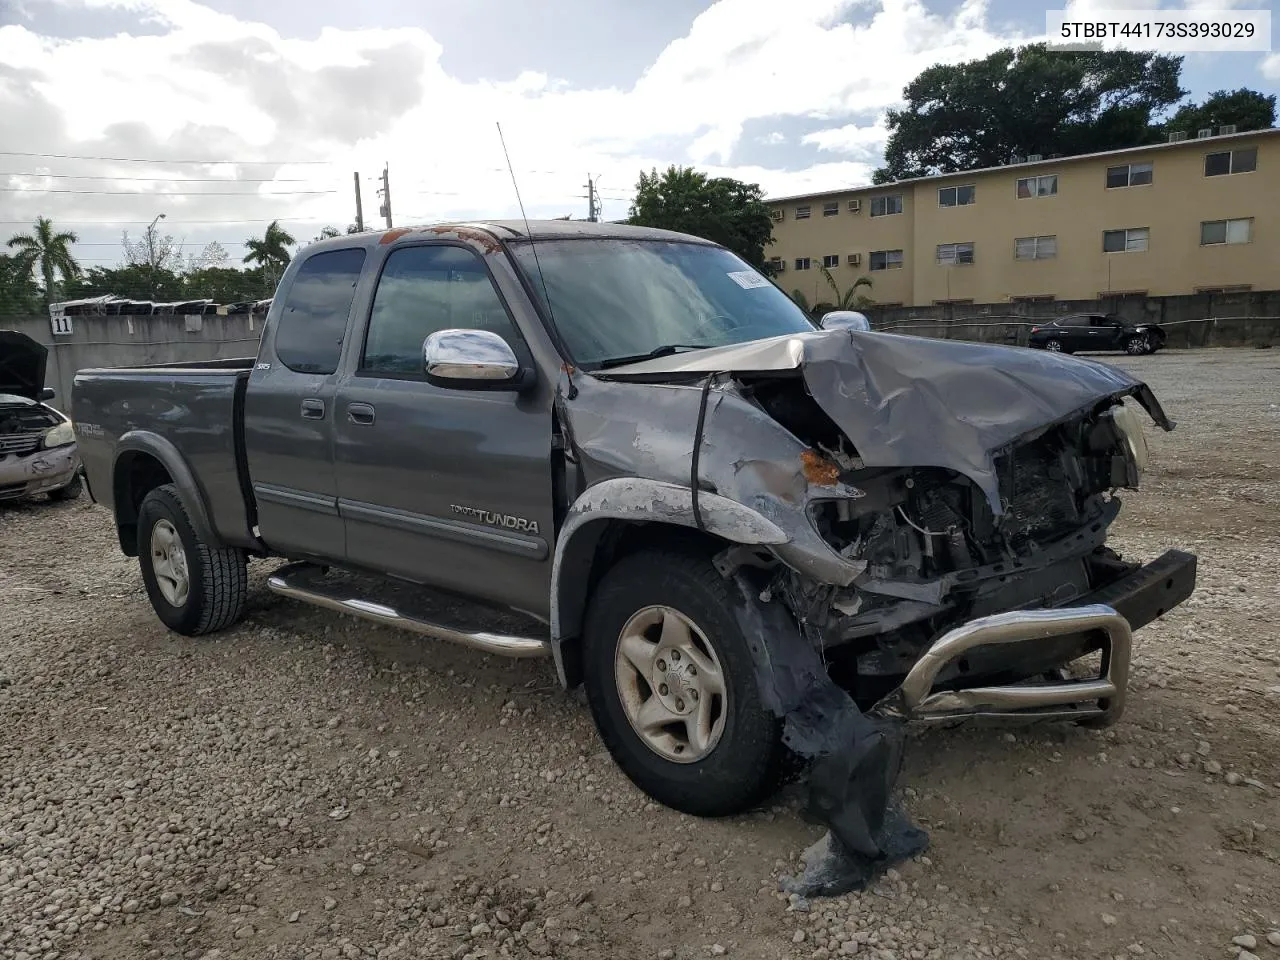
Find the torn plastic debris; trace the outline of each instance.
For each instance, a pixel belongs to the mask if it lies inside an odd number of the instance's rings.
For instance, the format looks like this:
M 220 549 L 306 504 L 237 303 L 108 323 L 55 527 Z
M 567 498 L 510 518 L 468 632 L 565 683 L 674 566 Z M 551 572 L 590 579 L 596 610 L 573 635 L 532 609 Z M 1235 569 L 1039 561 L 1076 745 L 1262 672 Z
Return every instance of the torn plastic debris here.
M 748 636 L 764 703 L 783 720 L 783 741 L 794 753 L 810 762 L 806 819 L 827 826 L 828 835 L 805 851 L 805 869 L 800 875 L 782 879 L 782 890 L 805 897 L 835 896 L 866 887 L 886 869 L 925 850 L 929 841 L 926 833 L 913 825 L 896 803 L 892 791 L 901 767 L 905 724 L 900 720 L 863 715 L 850 696 L 830 679 L 815 642 L 806 636 L 780 602 L 761 602 L 761 586 L 750 583 L 748 571 L 738 571 L 733 580 L 743 600 L 734 610 L 744 635 Z

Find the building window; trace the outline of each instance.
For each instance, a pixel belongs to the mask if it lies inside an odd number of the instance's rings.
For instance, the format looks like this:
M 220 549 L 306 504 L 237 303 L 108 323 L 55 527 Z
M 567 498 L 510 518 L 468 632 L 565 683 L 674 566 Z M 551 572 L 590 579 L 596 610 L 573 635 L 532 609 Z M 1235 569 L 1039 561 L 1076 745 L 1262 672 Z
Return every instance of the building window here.
M 827 268 L 835 267 L 839 265 L 839 255 L 824 255 L 823 260 L 823 266 Z
M 873 271 L 902 268 L 903 264 L 903 249 L 872 251 L 869 255 L 869 268 Z
M 1104 231 L 1103 244 L 1103 249 L 1105 253 L 1124 252 L 1142 252 L 1148 250 L 1149 228 L 1143 227 Z
M 899 214 L 903 213 L 903 197 L 900 193 L 872 198 L 870 216 L 875 217 Z
M 1252 218 L 1235 219 L 1201 222 L 1201 245 L 1234 244 L 1242 244 L 1251 242 L 1251 234 Z
M 1153 182 L 1153 163 L 1143 163 L 1127 164 L 1108 167 L 1106 177 L 1106 185 L 1108 189 L 1150 184 Z
M 1057 195 L 1058 190 L 1058 175 L 1044 175 L 1017 179 L 1016 196 L 1020 198 L 1031 198 Z
M 772 257 L 768 263 L 768 267 L 771 272 L 775 274 L 784 271 L 784 262 L 782 258 L 778 257 Z
M 839 202 L 830 202 L 823 205 L 823 217 L 829 217 L 839 215 Z
M 1256 171 L 1257 151 L 1255 147 L 1206 154 L 1204 164 L 1204 173 L 1205 177 L 1251 172 Z
M 1019 238 L 1015 239 L 1015 260 L 1029 260 L 1050 259 L 1056 257 L 1056 235 Z
M 939 206 L 949 207 L 974 204 L 976 195 L 976 189 L 974 185 L 959 186 L 938 188 Z
M 798 271 L 805 270 L 809 270 L 811 266 L 810 258 L 806 257 L 795 259 L 795 269 Z
M 972 264 L 974 260 L 974 242 L 969 242 L 939 244 L 937 248 L 937 263 L 946 265 Z
M 811 206 L 799 206 L 795 208 L 794 215 L 796 220 L 808 219 L 810 216 Z

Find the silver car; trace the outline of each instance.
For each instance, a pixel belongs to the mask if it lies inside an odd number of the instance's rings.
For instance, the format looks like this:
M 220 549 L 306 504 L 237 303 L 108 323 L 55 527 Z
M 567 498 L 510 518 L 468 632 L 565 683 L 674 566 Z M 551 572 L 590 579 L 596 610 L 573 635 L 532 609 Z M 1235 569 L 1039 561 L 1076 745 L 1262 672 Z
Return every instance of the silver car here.
M 71 420 L 45 402 L 53 398 L 55 392 L 44 387 L 47 349 L 24 333 L 0 330 L 0 503 L 45 494 L 56 501 L 79 497 L 82 489 L 81 463 Z

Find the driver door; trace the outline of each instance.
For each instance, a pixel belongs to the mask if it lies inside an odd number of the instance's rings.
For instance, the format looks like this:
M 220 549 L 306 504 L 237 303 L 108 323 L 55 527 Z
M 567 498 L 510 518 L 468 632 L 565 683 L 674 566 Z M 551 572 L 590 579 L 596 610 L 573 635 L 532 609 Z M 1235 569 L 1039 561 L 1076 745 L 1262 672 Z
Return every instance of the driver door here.
M 334 451 L 339 510 L 345 523 L 348 564 L 530 611 L 546 610 L 549 593 L 553 520 L 551 477 L 551 393 L 542 383 L 527 391 L 458 389 L 426 382 L 422 343 L 432 332 L 457 328 L 489 330 L 502 336 L 524 365 L 532 366 L 530 353 L 480 257 L 467 246 L 439 243 L 395 247 L 387 256 L 373 298 L 368 327 L 356 369 L 338 385 L 335 406 Z

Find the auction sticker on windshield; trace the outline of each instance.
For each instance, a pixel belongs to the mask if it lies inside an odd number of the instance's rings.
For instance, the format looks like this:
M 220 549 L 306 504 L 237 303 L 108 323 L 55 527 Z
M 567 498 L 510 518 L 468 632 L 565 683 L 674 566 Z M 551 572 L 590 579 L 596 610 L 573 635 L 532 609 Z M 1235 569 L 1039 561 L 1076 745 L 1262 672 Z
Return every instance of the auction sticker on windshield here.
M 767 278 L 753 271 L 739 271 L 737 272 L 729 272 L 727 275 L 742 288 L 747 289 L 766 287 L 771 286 Z

